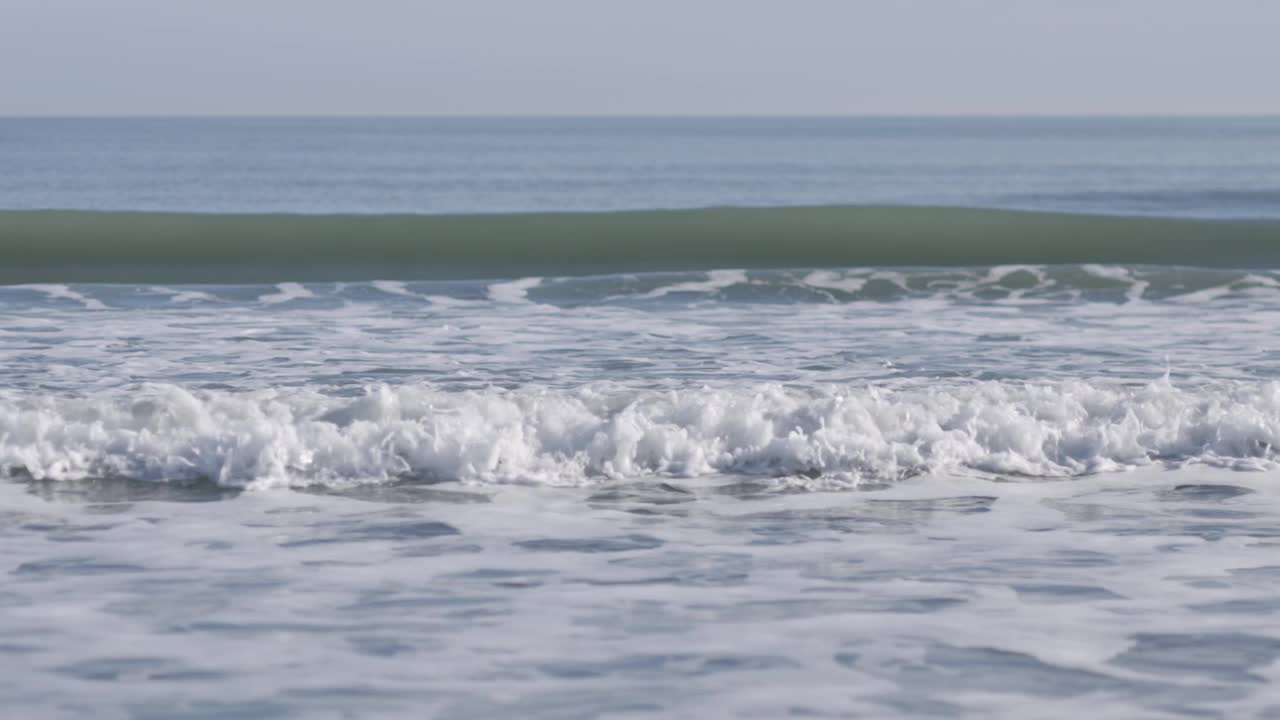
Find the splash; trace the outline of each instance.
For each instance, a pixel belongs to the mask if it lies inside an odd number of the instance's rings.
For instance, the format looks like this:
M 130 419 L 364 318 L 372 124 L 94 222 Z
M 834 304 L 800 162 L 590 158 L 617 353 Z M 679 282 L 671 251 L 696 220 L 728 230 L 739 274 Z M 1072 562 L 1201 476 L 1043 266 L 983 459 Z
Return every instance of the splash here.
M 622 390 L 593 386 L 563 391 L 536 389 L 447 392 L 427 386 L 370 386 L 361 398 L 335 398 L 312 390 L 193 391 L 174 385 L 150 385 L 117 397 L 73 398 L 8 394 L 0 398 L 0 466 L 10 473 L 51 480 L 114 476 L 153 480 L 208 478 L 231 487 L 376 482 L 408 477 L 481 483 L 591 484 L 605 480 L 739 475 L 808 480 L 825 487 L 890 482 L 917 475 L 945 473 L 1061 477 L 1194 462 L 1237 469 L 1274 469 L 1280 437 L 1280 383 L 1240 383 L 1183 389 L 1160 380 L 1143 388 L 1078 382 L 1031 384 L 1000 382 L 913 389 L 835 386 L 799 390 L 770 384 L 749 389 Z

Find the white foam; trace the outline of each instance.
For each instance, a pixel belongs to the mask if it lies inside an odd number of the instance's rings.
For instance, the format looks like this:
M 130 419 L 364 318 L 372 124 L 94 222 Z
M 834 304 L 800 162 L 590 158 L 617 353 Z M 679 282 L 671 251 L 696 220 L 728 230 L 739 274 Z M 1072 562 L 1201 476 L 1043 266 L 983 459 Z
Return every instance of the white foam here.
M 493 301 L 511 303 L 524 303 L 529 302 L 527 295 L 528 291 L 539 286 L 543 282 L 541 277 L 529 277 L 503 283 L 497 283 L 489 286 L 488 291 L 489 296 Z
M 989 383 L 907 391 L 837 386 L 804 391 L 779 387 L 666 391 L 597 389 L 445 392 L 428 386 L 372 386 L 362 398 L 333 398 L 313 391 L 193 392 L 174 385 L 149 385 L 125 396 L 74 398 L 6 394 L 0 397 L 0 468 L 22 468 L 36 478 L 65 479 L 115 475 L 152 479 L 207 477 L 232 485 L 375 481 L 408 474 L 477 482 L 527 482 L 569 485 L 648 476 L 697 477 L 723 473 L 814 478 L 817 486 L 891 480 L 922 473 L 1000 473 L 1028 476 L 1070 476 L 1170 463 L 1201 463 L 1240 469 L 1274 468 L 1280 437 L 1280 384 L 1271 382 L 1182 389 L 1161 381 L 1139 388 L 1073 382 L 1035 385 Z
M 376 289 L 387 294 L 410 297 L 418 297 L 418 295 L 408 290 L 404 283 L 399 281 L 374 281 L 370 284 Z
M 1126 267 L 1091 264 L 1081 266 L 1089 274 L 1100 278 L 1122 282 L 1128 285 L 1125 295 L 1128 302 L 1137 302 L 1142 300 L 1144 295 L 1150 286 L 1149 282 L 1135 278 L 1131 269 Z
M 214 296 L 206 292 L 191 290 L 182 290 L 166 287 L 159 286 L 150 288 L 150 291 L 160 295 L 168 296 L 173 303 L 210 302 L 216 302 L 219 300 Z
M 997 283 L 1009 276 L 1019 273 L 1026 273 L 1035 277 L 1039 282 L 1043 282 L 1045 277 L 1045 270 L 1044 266 L 1036 265 L 1014 264 L 1012 265 L 1001 265 L 991 267 L 987 272 L 982 282 L 987 283 Z
M 372 281 L 371 286 L 384 293 L 395 296 L 416 298 L 438 306 L 447 307 L 455 307 L 471 305 L 476 302 L 451 297 L 444 295 L 429 295 L 415 292 L 407 288 L 406 283 L 399 281 Z
M 640 296 L 648 299 L 660 297 L 673 293 L 685 292 L 690 293 L 713 293 L 730 286 L 748 282 L 746 274 L 743 270 L 715 270 L 707 273 L 707 280 L 683 282 L 656 288 Z
M 985 277 L 978 281 L 977 288 L 989 285 L 1002 285 L 1004 280 L 1009 277 L 1020 273 L 1028 274 L 1035 278 L 1035 285 L 1030 287 L 1013 289 L 1009 291 L 1009 300 L 1019 300 L 1032 291 L 1044 288 L 1047 284 L 1046 274 L 1043 266 L 1029 265 L 1003 265 L 990 268 Z
M 86 309 L 95 310 L 105 310 L 109 307 L 98 300 L 82 294 L 64 285 L 56 284 L 30 284 L 19 287 L 40 292 L 52 299 L 63 299 L 81 303 Z
M 822 289 L 835 290 L 848 293 L 856 293 L 862 290 L 872 276 L 851 277 L 846 274 L 827 270 L 816 270 L 805 276 L 802 281 L 805 285 Z
M 291 282 L 277 284 L 278 293 L 263 295 L 259 297 L 259 301 L 265 304 L 273 305 L 294 300 L 314 297 L 314 293 L 299 283 Z

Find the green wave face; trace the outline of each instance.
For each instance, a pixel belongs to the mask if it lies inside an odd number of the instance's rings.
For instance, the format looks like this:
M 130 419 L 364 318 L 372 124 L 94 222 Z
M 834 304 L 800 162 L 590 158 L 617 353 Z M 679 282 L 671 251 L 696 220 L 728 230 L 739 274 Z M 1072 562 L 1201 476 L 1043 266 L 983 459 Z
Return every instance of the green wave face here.
M 233 215 L 60 211 L 0 211 L 0 283 L 72 282 L 215 283 L 384 279 L 388 280 L 485 278 L 739 268 L 902 266 L 984 266 L 1017 263 L 1052 264 L 1085 263 L 1177 265 L 1213 267 L 1280 267 L 1280 221 L 1204 221 L 949 208 L 840 206 L 799 208 L 751 208 L 593 213 L 422 216 L 404 215 Z

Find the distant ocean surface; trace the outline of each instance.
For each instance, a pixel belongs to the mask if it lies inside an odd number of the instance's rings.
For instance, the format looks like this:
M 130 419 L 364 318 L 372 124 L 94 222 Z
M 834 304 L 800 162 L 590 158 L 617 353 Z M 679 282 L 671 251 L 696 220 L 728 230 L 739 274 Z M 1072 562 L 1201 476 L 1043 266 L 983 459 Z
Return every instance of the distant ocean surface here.
M 343 718 L 1068 717 L 1280 717 L 1280 118 L 666 119 L 279 119 L 0 119 L 0 668 L 0 714 L 17 718 Z
M 7 209 L 74 209 L 233 213 L 473 213 L 795 205 L 932 205 L 1213 217 L 1277 217 L 1280 213 L 1280 118 L 1168 118 L 597 119 L 0 119 L 0 198 Z

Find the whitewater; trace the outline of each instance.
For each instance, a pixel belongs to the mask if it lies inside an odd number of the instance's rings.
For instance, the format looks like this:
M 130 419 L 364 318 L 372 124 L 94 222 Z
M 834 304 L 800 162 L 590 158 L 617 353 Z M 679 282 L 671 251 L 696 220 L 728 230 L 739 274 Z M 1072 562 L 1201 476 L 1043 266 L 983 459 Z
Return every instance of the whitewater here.
M 1266 119 L 678 120 L 0 120 L 0 264 L 0 704 L 12 718 L 999 717 L 1265 717 L 1280 710 L 1280 568 L 1280 195 L 1280 123 Z

